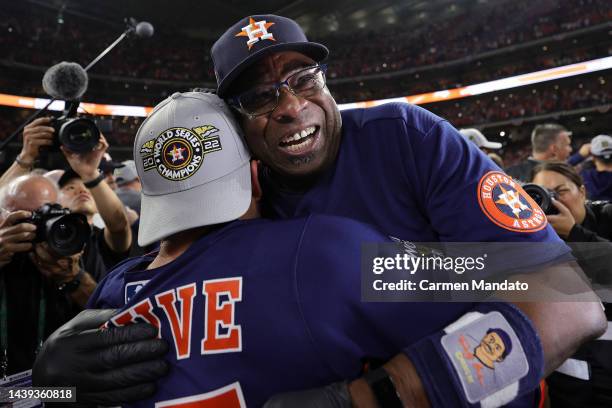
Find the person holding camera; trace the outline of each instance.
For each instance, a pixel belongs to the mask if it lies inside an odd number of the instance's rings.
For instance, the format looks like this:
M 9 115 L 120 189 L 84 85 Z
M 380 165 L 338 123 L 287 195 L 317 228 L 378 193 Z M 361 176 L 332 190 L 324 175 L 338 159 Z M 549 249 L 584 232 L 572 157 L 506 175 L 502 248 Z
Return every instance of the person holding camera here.
M 104 277 L 106 270 L 110 268 L 127 257 L 132 244 L 132 234 L 125 208 L 116 194 L 105 181 L 105 174 L 99 170 L 99 164 L 108 146 L 106 139 L 101 135 L 99 144 L 94 150 L 84 153 L 73 153 L 63 146 L 60 147 L 70 166 L 58 180 L 58 184 L 60 188 L 59 202 L 72 212 L 85 215 L 93 230 L 90 239 L 85 248 L 85 255 L 86 267 L 98 280 Z M 93 226 L 93 217 L 98 212 L 106 225 L 103 229 Z
M 86 269 L 98 280 L 104 276 L 107 269 L 126 258 L 132 243 L 132 235 L 125 208 L 105 179 L 100 166 L 109 145 L 102 134 L 86 138 L 87 143 L 75 143 L 79 138 L 72 139 L 56 135 L 57 121 L 49 117 L 35 119 L 25 127 L 23 133 L 23 147 L 15 162 L 0 179 L 0 188 L 17 177 L 31 172 L 40 155 L 40 148 L 53 146 L 61 151 L 70 167 L 60 178 L 58 182 L 61 190 L 60 202 L 71 211 L 84 214 L 92 226 L 94 213 L 98 212 L 105 224 L 104 229 L 95 228 L 90 241 L 86 247 L 84 256 Z M 69 150 L 65 143 L 72 140 L 72 145 L 78 152 Z M 97 144 L 93 144 L 97 139 Z
M 550 190 L 556 214 L 546 211 L 548 220 L 560 237 L 570 244 L 578 261 L 594 284 L 610 286 L 612 278 L 612 203 L 605 201 L 590 202 L 586 200 L 587 192 L 581 177 L 572 166 L 561 162 L 550 162 L 541 164 L 534 168 L 532 182 Z M 552 407 L 599 407 L 612 405 L 612 332 L 610 322 L 612 318 L 612 304 L 604 303 L 608 320 L 608 329 L 604 335 L 595 341 L 586 344 L 548 379 Z
M 0 224 L 0 309 L 5 312 L 0 314 L 0 376 L 17 373 L 31 368 L 38 348 L 44 339 L 60 326 L 73 317 L 83 308 L 96 286 L 94 278 L 82 267 L 82 245 L 69 253 L 57 254 L 49 240 L 42 241 L 38 238 L 49 234 L 43 231 L 48 223 L 35 221 L 36 215 L 42 220 L 48 220 L 43 213 L 50 204 L 57 203 L 58 191 L 56 185 L 45 177 L 37 175 L 26 175 L 17 178 L 8 185 L 2 200 L 3 218 Z
M 39 156 L 39 149 L 44 146 L 52 146 L 54 143 L 54 129 L 52 126 L 52 118 L 48 117 L 44 117 L 36 119 L 27 125 L 23 131 L 23 143 L 21 152 L 19 153 L 14 162 L 0 178 L 0 187 L 5 186 L 17 177 L 28 174 L 34 167 L 34 165 Z
M 559 236 L 568 242 L 608 242 L 612 237 L 612 203 L 605 201 L 587 201 L 587 191 L 582 178 L 571 165 L 561 162 L 547 162 L 536 166 L 533 171 L 532 182 L 550 190 L 559 198 L 552 202 L 559 214 L 548 215 L 547 218 Z

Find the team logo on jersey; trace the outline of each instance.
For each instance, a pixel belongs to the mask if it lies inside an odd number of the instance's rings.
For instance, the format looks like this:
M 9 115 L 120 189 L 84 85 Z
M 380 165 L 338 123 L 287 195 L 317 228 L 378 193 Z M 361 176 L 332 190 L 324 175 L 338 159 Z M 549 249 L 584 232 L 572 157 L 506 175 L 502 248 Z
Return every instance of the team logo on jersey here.
M 149 280 L 143 280 L 141 281 L 136 281 L 128 283 L 125 286 L 124 299 L 126 304 L 141 290 L 148 281 Z
M 518 183 L 504 173 L 496 171 L 491 171 L 483 176 L 480 181 L 478 187 L 478 199 L 481 209 L 490 220 L 497 225 L 505 229 L 518 232 L 534 232 L 543 229 L 547 224 L 547 219 L 543 212 L 535 202 L 522 188 Z
M 240 32 L 235 35 L 236 37 L 245 36 L 249 37 L 248 38 L 247 44 L 249 51 L 254 44 L 260 41 L 267 40 L 276 41 L 272 33 L 267 32 L 269 28 L 276 23 L 271 22 L 267 22 L 264 20 L 258 21 L 256 22 L 251 16 L 249 19 L 249 25 L 242 28 Z
M 155 168 L 162 177 L 175 181 L 187 179 L 198 171 L 206 154 L 222 149 L 217 128 L 211 125 L 205 125 L 190 129 L 181 127 L 171 128 L 162 132 L 155 138 L 144 143 L 141 147 L 140 152 L 143 162 L 143 167 L 145 171 Z

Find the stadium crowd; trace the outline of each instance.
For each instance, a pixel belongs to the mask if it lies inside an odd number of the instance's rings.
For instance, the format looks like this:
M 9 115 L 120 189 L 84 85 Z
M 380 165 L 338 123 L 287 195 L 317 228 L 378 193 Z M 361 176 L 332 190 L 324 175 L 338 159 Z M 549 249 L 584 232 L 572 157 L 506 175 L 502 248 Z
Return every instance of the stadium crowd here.
M 577 109 L 610 105 L 612 98 L 612 84 L 599 75 L 556 83 L 545 83 L 537 87 L 518 88 L 510 91 L 472 97 L 455 102 L 451 101 L 433 105 L 429 108 L 439 116 L 449 119 L 456 127 L 463 127 L 473 125 L 481 125 L 494 122 L 522 119 L 553 112 L 559 112 Z
M 52 147 L 65 165 L 61 170 L 39 164 L 56 137 L 50 118 L 44 117 L 29 123 L 21 134 L 19 153 L 15 159 L 3 157 L 5 167 L 0 179 L 0 269 L 11 272 L 2 283 L 0 295 L 13 311 L 10 342 L 1 346 L 11 351 L 7 361 L 0 356 L 0 377 L 29 369 L 44 340 L 81 310 L 109 269 L 128 258 L 159 247 L 159 241 L 145 248 L 138 246 L 141 186 L 134 160 L 114 161 L 108 153 L 114 147 L 130 148 L 145 118 L 113 117 L 113 128 L 93 147 L 77 153 L 65 147 Z M 423 106 L 449 121 L 455 128 L 483 128 L 503 121 L 532 130 L 530 140 L 508 145 L 489 141 L 478 129 L 460 133 L 521 184 L 535 183 L 551 196 L 557 212 L 546 212 L 547 220 L 563 241 L 611 243 L 612 233 L 612 169 L 612 137 L 608 135 L 583 135 L 572 138 L 571 130 L 557 123 L 533 119 L 541 115 L 561 114 L 578 109 L 611 109 L 612 81 L 598 73 Z M 466 21 L 463 15 L 407 32 L 401 28 L 372 32 L 349 38 L 340 34 L 325 38 L 333 54 L 329 79 L 350 77 L 430 65 L 611 21 L 612 11 L 604 0 L 580 0 L 580 6 L 556 0 L 543 0 L 537 7 L 525 8 L 532 0 L 518 0 L 478 16 L 482 21 Z M 429 78 L 419 82 L 419 75 L 382 85 L 350 83 L 330 87 L 338 102 L 351 102 L 437 90 L 590 59 L 606 53 L 598 46 L 582 45 L 530 60 L 464 70 L 454 78 Z M 214 76 L 210 60 L 201 41 L 164 35 L 162 44 L 147 49 L 147 59 L 130 44 L 107 58 L 99 67 L 107 75 L 178 81 L 212 81 Z M 14 36 L 0 36 L 0 46 L 7 50 L 2 59 L 38 66 L 47 66 L 61 59 L 87 60 L 95 51 L 83 45 L 109 42 L 106 30 L 84 29 L 68 20 L 59 27 L 50 23 L 50 17 L 32 16 L 28 28 L 9 18 L 5 28 L 29 37 L 25 46 Z M 33 219 L 49 209 L 45 204 L 55 204 L 79 215 L 86 232 L 78 250 L 64 251 L 36 231 L 49 227 Z M 0 141 L 23 121 L 31 111 L 13 108 L 0 108 Z M 477 150 L 467 145 L 446 122 L 447 131 L 465 155 L 494 171 L 501 170 Z M 568 385 L 564 378 L 552 377 L 554 396 L 559 402 Z M 41 94 L 38 84 L 20 85 L 20 94 Z M 24 293 L 54 293 L 49 297 L 42 295 L 35 305 Z M 169 155 L 183 160 L 180 149 L 173 147 Z M 595 352 L 584 357 L 591 364 L 598 364 Z M 599 346 L 588 342 L 581 351 L 591 352 Z M 509 13 L 515 15 L 513 24 L 502 24 Z M 0 79 L 0 88 L 15 86 L 6 79 Z M 137 97 L 113 102 L 126 104 L 139 101 Z M 256 115 L 267 115 L 279 107 L 279 97 L 271 110 Z M 251 136 L 257 133 L 256 125 L 243 119 L 251 128 Z M 38 310 L 51 310 L 46 322 Z M 37 312 L 38 324 L 33 331 L 31 325 Z M 194 50 L 205 57 L 194 61 Z M 594 283 L 602 276 L 588 275 Z M 324 75 L 319 90 L 325 86 Z M 93 92 L 105 93 L 100 87 Z
M 564 33 L 610 21 L 612 14 L 606 0 L 581 0 L 577 3 L 555 0 L 540 1 L 537 7 L 528 7 L 530 0 L 508 1 L 501 7 L 494 7 L 490 13 L 478 13 L 474 18 L 461 15 L 438 22 L 426 23 L 431 20 L 424 17 L 424 24 L 413 30 L 407 30 L 401 25 L 381 30 L 374 27 L 349 35 L 333 34 L 323 38 L 331 51 L 329 79 L 344 78 L 425 66 L 457 59 L 545 37 Z M 0 46 L 4 51 L 1 59 L 46 67 L 63 60 L 72 60 L 84 64 L 95 56 L 96 51 L 83 44 L 108 44 L 113 40 L 109 28 L 98 22 L 87 22 L 67 16 L 62 24 L 57 24 L 57 16 L 50 13 L 46 16 L 28 16 L 28 26 L 22 26 L 19 19 L 5 11 L 0 10 L 0 19 L 9 35 L 0 36 Z M 174 30 L 165 32 L 161 29 L 156 35 L 156 47 L 145 47 L 146 57 L 142 57 L 143 48 L 135 41 L 115 51 L 97 68 L 95 72 L 125 77 L 165 80 L 213 82 L 215 77 L 207 51 L 213 43 L 177 35 Z M 508 24 L 508 15 L 513 16 L 512 23 Z M 544 61 L 542 67 L 549 66 L 550 61 Z

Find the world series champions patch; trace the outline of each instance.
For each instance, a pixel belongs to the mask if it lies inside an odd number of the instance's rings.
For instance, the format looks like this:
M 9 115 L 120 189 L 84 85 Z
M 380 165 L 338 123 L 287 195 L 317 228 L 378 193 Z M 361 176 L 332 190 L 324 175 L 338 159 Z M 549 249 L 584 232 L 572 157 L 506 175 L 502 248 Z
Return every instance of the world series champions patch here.
M 518 183 L 509 176 L 499 171 L 492 171 L 485 174 L 479 182 L 477 191 L 479 204 L 481 209 L 484 213 L 492 222 L 501 227 L 508 230 L 518 232 L 535 232 L 541 230 L 547 226 L 547 220 L 545 214 L 536 203 L 523 189 Z
M 222 149 L 220 139 L 218 134 L 219 130 L 213 125 L 205 125 L 190 129 L 181 127 L 171 128 L 162 132 L 154 139 L 147 141 L 141 146 L 140 153 L 142 157 L 144 172 L 155 168 L 161 176 L 169 180 L 176 181 L 187 179 L 197 172 L 203 161 L 205 155 Z

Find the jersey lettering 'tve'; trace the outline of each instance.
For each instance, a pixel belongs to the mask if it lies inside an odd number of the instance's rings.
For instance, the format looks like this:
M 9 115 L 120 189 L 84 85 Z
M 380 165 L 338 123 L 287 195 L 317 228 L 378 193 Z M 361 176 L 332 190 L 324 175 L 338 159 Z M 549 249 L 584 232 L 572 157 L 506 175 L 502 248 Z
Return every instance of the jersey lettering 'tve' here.
M 201 341 L 201 354 L 215 354 L 242 351 L 242 339 L 241 326 L 235 323 L 235 313 L 236 303 L 242 301 L 242 277 L 227 278 L 202 281 L 202 297 L 196 297 L 197 286 L 195 282 L 159 293 L 154 296 L 158 309 L 154 310 L 150 297 L 142 300 L 135 305 L 113 317 L 109 322 L 115 326 L 123 326 L 141 321 L 145 321 L 158 328 L 158 338 L 161 333 L 162 325 L 167 325 L 173 340 L 177 360 L 189 358 L 191 353 L 194 301 L 204 301 L 204 337 Z M 159 318 L 165 315 L 165 319 Z

